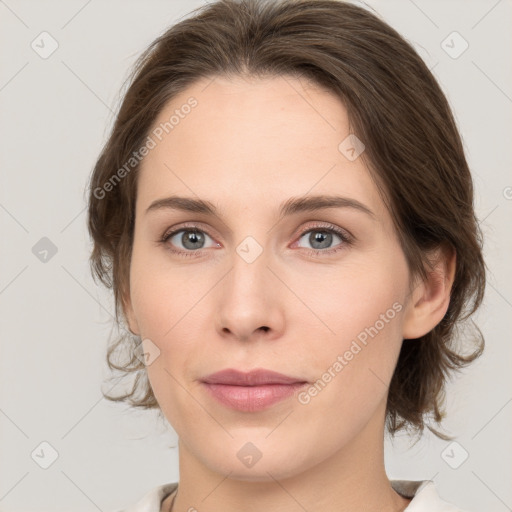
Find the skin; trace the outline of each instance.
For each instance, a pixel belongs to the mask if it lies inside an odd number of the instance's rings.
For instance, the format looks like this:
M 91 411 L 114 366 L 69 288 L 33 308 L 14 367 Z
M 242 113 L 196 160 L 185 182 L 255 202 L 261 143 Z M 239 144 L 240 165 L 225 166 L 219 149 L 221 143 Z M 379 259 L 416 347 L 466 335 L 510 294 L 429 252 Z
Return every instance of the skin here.
M 145 157 L 139 173 L 129 297 L 125 298 L 129 329 L 157 346 L 161 354 L 147 367 L 150 383 L 163 413 L 179 436 L 180 487 L 172 510 L 182 512 L 194 507 L 200 512 L 263 511 L 267 510 L 341 512 L 357 510 L 400 511 L 410 503 L 392 489 L 384 467 L 384 427 L 387 392 L 403 339 L 421 337 L 441 321 L 447 309 L 456 256 L 443 253 L 429 280 L 413 284 L 391 218 L 361 157 L 351 162 L 337 148 L 350 132 L 347 114 L 342 102 L 330 92 L 304 80 L 288 77 L 258 79 L 217 77 L 195 83 L 166 105 L 153 126 L 165 121 L 192 96 L 199 102 Z M 229 409 L 209 396 L 199 379 L 225 368 L 249 369 L 266 368 L 314 383 L 349 349 L 353 340 L 397 302 L 403 307 L 307 405 L 293 396 L 261 412 L 242 412 Z M 352 208 L 337 208 L 278 217 L 278 206 L 291 197 L 317 194 L 340 195 L 358 200 L 374 212 L 374 217 Z M 173 195 L 205 199 L 217 206 L 220 217 L 169 209 L 145 212 L 153 201 Z M 192 221 L 204 235 L 204 245 L 183 246 L 182 231 L 163 244 L 158 240 L 173 227 L 177 228 Z M 324 250 L 312 237 L 329 223 L 349 232 L 356 239 L 350 246 L 335 235 Z M 250 264 L 235 251 L 248 235 L 260 245 L 263 252 Z M 263 455 L 252 467 L 246 467 L 236 455 L 250 441 Z M 198 253 L 193 258 L 171 253 L 171 249 Z M 163 502 L 162 510 L 170 510 L 171 496 Z

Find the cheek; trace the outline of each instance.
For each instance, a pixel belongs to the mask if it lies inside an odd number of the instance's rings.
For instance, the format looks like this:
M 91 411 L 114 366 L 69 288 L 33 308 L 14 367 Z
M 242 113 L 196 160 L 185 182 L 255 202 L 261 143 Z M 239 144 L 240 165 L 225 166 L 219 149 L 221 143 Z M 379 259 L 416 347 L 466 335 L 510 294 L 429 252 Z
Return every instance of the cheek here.
M 401 294 L 389 282 L 387 287 L 381 282 L 382 288 L 377 288 L 374 283 L 367 287 L 363 286 L 361 280 L 357 280 L 353 287 L 347 286 L 347 293 L 340 296 L 332 297 L 333 300 L 329 301 L 325 316 L 328 320 L 329 326 L 335 333 L 331 338 L 335 345 L 340 344 L 348 349 L 347 344 L 356 340 L 363 346 L 369 346 L 370 340 L 381 339 L 380 344 L 395 338 L 400 328 L 402 305 L 400 301 Z M 346 281 L 344 285 L 351 285 Z
M 391 379 L 402 342 L 401 338 L 404 290 L 407 284 L 407 266 L 398 254 L 387 262 L 381 258 L 366 262 L 361 261 L 356 265 L 333 272 L 326 280 L 328 285 L 320 287 L 316 276 L 309 275 L 303 282 L 303 290 L 297 294 L 308 297 L 307 304 L 315 316 L 308 314 L 309 320 L 305 322 L 304 312 L 295 316 L 295 323 L 300 326 L 300 333 L 304 343 L 310 343 L 314 350 L 308 350 L 308 358 L 315 377 L 321 381 L 317 386 L 319 399 L 315 403 L 328 407 L 336 404 L 344 409 L 354 407 L 360 411 L 362 405 L 357 401 L 364 400 L 368 404 L 382 396 Z
M 397 283 L 399 279 L 372 272 L 368 271 L 359 275 L 354 272 L 351 277 L 330 281 L 329 292 L 312 296 L 309 305 L 330 328 L 325 327 L 314 317 L 305 324 L 303 315 L 299 330 L 305 348 L 301 352 L 308 361 L 313 383 L 298 396 L 300 421 L 306 431 L 311 432 L 314 437 L 322 440 L 316 445 L 319 451 L 329 451 L 331 443 L 335 442 L 341 446 L 360 431 L 383 402 L 389 386 L 401 346 L 401 330 L 402 316 L 401 291 Z M 329 417 L 329 421 L 318 419 Z
M 152 249 L 135 245 L 131 263 L 130 278 L 131 297 L 134 311 L 142 337 L 158 340 L 162 340 L 172 336 L 173 330 L 178 327 L 182 318 L 186 321 L 187 312 L 194 308 L 204 293 L 203 288 L 205 288 L 204 276 L 194 275 L 189 271 L 176 265 L 172 266 L 168 263 L 163 248 Z
M 132 256 L 131 279 L 131 295 L 133 307 L 142 339 L 149 339 L 157 348 L 158 355 L 147 368 L 150 383 L 157 400 L 168 417 L 173 419 L 176 409 L 169 405 L 189 401 L 186 393 L 181 397 L 179 383 L 188 383 L 197 376 L 191 373 L 204 355 L 204 344 L 199 340 L 211 339 L 213 327 L 209 333 L 204 332 L 205 325 L 213 325 L 205 321 L 205 304 L 209 304 L 207 295 L 212 286 L 204 272 L 191 272 L 177 266 L 162 268 L 162 257 L 152 259 L 150 251 L 146 253 L 134 251 Z
M 403 298 L 406 285 L 406 266 L 395 260 L 395 266 L 378 259 L 370 261 L 363 261 L 333 269 L 327 273 L 321 269 L 315 272 L 304 273 L 296 294 L 305 298 L 305 302 L 312 314 L 304 315 L 304 307 L 295 321 L 304 325 L 307 317 L 306 325 L 317 333 L 321 332 L 324 342 L 336 349 L 357 338 L 364 343 L 366 338 L 380 336 L 385 337 L 399 332 L 401 317 L 400 312 L 403 308 Z

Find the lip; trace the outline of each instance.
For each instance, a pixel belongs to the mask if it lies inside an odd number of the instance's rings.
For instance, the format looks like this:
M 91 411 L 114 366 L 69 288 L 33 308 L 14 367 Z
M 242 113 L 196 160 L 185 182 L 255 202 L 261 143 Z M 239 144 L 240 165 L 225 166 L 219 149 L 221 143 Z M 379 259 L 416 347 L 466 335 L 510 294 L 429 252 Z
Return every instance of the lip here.
M 243 372 L 233 369 L 226 369 L 209 375 L 201 381 L 212 397 L 227 407 L 241 411 L 252 412 L 264 410 L 281 401 L 291 397 L 297 390 L 306 385 L 307 381 L 265 369 L 256 369 L 249 372 Z
M 273 384 L 293 384 L 306 382 L 304 379 L 291 377 L 286 375 L 269 370 L 263 369 L 255 369 L 248 372 L 244 372 L 234 369 L 229 368 L 210 375 L 203 379 L 203 382 L 211 384 L 222 384 L 238 386 L 255 386 Z

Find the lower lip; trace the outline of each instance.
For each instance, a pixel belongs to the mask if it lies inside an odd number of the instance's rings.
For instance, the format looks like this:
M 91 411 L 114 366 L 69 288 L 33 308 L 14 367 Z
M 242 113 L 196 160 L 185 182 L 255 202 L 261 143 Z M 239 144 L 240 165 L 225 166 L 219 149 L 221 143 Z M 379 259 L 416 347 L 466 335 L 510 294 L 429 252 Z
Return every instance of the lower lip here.
M 203 383 L 214 398 L 224 405 L 236 410 L 248 412 L 254 412 L 263 410 L 285 399 L 290 397 L 299 389 L 308 383 L 280 384 L 270 384 L 258 386 L 241 386 L 218 384 Z

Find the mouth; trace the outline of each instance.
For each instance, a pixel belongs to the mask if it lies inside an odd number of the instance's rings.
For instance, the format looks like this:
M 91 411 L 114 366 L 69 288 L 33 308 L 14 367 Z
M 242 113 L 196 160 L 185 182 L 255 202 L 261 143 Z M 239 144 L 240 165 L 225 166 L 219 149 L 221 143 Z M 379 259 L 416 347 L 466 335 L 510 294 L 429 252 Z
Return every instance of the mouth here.
M 202 384 L 213 398 L 226 407 L 240 411 L 249 412 L 254 412 L 266 409 L 277 403 L 290 398 L 301 388 L 308 384 L 306 380 L 289 376 L 269 370 L 259 369 L 248 372 L 243 372 L 233 369 L 227 369 L 210 375 L 202 380 Z

